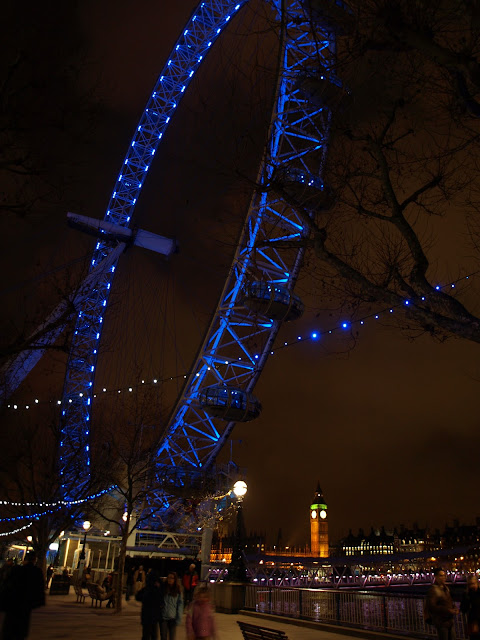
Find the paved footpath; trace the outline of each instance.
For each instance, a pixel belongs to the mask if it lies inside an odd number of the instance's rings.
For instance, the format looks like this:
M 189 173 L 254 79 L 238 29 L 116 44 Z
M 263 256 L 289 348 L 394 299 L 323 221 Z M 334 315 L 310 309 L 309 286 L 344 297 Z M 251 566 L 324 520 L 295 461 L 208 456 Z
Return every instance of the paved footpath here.
M 47 606 L 33 611 L 29 640 L 102 640 L 110 637 L 116 640 L 141 640 L 140 603 L 133 600 L 124 603 L 124 609 L 120 615 L 115 614 L 112 610 L 104 608 L 91 608 L 89 599 L 84 603 L 77 603 L 74 595 L 67 596 L 47 596 Z M 349 640 L 357 635 L 353 632 L 332 633 L 319 628 L 315 629 L 275 620 L 263 620 L 248 615 L 224 614 L 216 613 L 218 640 L 242 640 L 242 636 L 236 621 L 240 620 L 273 628 L 284 630 L 290 640 Z M 176 640 L 186 640 L 185 627 L 183 623 L 178 629 Z M 366 638 L 379 638 L 375 633 L 362 635 Z

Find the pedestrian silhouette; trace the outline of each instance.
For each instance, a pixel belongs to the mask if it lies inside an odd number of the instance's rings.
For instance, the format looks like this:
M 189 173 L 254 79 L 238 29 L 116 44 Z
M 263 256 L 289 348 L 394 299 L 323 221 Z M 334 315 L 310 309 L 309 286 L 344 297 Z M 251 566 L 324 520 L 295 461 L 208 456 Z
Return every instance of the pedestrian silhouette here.
M 455 616 L 458 612 L 454 605 L 450 592 L 446 584 L 446 574 L 443 569 L 439 568 L 434 570 L 435 582 L 433 586 L 428 590 L 425 605 L 425 612 L 427 617 L 436 628 L 439 640 L 456 640 L 454 621 Z
M 467 579 L 467 589 L 462 599 L 460 609 L 467 617 L 467 632 L 470 640 L 480 640 L 480 591 L 478 581 L 476 575 L 470 575 Z
M 37 555 L 33 552 L 26 552 L 23 566 L 14 566 L 8 577 L 7 588 L 3 605 L 5 612 L 2 634 L 2 640 L 23 640 L 28 637 L 30 624 L 31 611 L 35 608 L 45 605 L 45 583 L 43 574 L 40 568 L 36 566 Z
M 217 634 L 214 614 L 214 610 L 211 603 L 209 590 L 207 586 L 202 584 L 196 587 L 193 596 L 192 602 L 187 610 L 186 621 L 186 630 L 187 640 L 198 640 L 203 639 L 216 640 Z

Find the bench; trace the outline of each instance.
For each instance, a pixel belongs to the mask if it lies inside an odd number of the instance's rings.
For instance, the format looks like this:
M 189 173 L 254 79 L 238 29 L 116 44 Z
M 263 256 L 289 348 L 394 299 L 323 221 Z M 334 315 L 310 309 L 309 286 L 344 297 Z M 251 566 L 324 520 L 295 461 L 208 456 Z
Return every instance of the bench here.
M 84 603 L 85 601 L 86 596 L 88 595 L 88 591 L 86 591 L 78 584 L 74 584 L 74 587 L 75 593 L 77 597 L 77 603 L 79 602 Z
M 106 600 L 108 601 L 112 597 L 113 593 L 105 593 L 99 588 L 97 584 L 91 583 L 87 584 L 88 593 L 92 601 L 91 606 L 100 607 L 102 606 L 102 602 Z
M 237 621 L 242 633 L 244 640 L 289 640 L 285 632 L 280 630 L 263 627 L 258 625 Z

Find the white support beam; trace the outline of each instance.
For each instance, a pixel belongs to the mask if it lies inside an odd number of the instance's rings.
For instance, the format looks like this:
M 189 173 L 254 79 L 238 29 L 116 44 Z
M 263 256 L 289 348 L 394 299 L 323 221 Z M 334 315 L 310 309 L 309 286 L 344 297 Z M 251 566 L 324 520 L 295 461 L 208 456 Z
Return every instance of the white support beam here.
M 140 229 L 132 229 L 116 224 L 110 222 L 68 212 L 67 217 L 70 225 L 75 228 L 103 239 L 104 240 L 113 239 L 154 251 L 168 257 L 177 251 L 177 244 L 175 239 L 171 239 L 163 236 Z

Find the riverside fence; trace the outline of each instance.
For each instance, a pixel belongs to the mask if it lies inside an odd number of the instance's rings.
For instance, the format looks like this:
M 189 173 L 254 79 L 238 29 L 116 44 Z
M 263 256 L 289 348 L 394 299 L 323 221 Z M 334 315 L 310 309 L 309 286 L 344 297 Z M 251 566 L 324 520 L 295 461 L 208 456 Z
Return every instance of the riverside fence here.
M 353 627 L 419 638 L 437 638 L 437 632 L 433 626 L 425 624 L 423 614 L 424 597 L 418 595 L 414 595 L 337 590 L 326 590 L 246 585 L 245 609 L 265 613 L 347 627 Z M 464 617 L 460 613 L 455 620 L 457 640 L 467 639 Z

